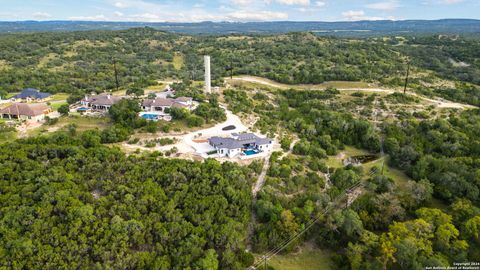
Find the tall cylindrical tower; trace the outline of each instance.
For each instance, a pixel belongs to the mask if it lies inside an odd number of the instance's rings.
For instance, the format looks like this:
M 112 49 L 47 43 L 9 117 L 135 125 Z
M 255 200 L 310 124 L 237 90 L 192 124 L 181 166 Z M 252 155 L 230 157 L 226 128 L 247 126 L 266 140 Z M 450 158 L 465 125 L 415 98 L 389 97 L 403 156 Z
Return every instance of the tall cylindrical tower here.
M 207 93 L 211 93 L 211 77 L 210 60 L 210 56 L 205 55 L 204 57 L 205 67 L 205 92 Z

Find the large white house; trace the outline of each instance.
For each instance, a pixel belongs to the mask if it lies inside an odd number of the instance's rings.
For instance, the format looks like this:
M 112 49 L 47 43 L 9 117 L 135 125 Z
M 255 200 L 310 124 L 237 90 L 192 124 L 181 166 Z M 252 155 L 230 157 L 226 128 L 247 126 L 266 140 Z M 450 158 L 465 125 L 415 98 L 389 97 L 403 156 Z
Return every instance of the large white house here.
M 169 121 L 171 120 L 170 111 L 171 108 L 184 108 L 192 111 L 193 105 L 193 99 L 189 97 L 181 97 L 174 99 L 166 98 L 162 98 L 148 99 L 144 100 L 142 104 L 142 110 L 143 110 L 140 114 L 140 116 L 146 119 L 151 120 L 164 120 Z
M 243 133 L 241 134 L 233 133 L 232 136 L 227 138 L 223 137 L 219 137 L 215 136 L 208 139 L 208 143 L 216 150 L 218 155 L 222 156 L 226 156 L 231 158 L 240 155 L 246 155 L 246 156 L 258 154 L 263 152 L 267 152 L 272 150 L 273 146 L 273 140 L 268 138 L 262 138 L 252 133 Z
M 86 96 L 80 101 L 81 105 L 94 110 L 99 111 L 106 112 L 115 104 L 128 97 L 120 96 L 113 96 L 109 94 L 101 94 L 99 95 L 94 95 Z

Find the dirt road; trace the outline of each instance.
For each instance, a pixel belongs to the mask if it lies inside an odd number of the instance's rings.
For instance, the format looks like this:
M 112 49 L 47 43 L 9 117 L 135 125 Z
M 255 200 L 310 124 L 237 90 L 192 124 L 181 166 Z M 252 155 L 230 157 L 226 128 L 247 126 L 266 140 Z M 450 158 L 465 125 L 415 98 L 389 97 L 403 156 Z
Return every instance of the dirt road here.
M 288 89 L 292 88 L 301 89 L 322 89 L 326 87 L 320 84 L 318 85 L 292 85 L 292 86 L 272 81 L 271 80 L 259 77 L 247 76 L 239 76 L 229 80 L 237 81 L 241 81 L 255 83 L 264 85 L 281 89 Z M 433 104 L 440 108 L 466 109 L 476 108 L 475 106 L 459 103 L 441 99 L 433 99 L 422 96 L 415 93 L 408 93 L 408 94 L 419 98 L 425 101 Z M 397 91 L 391 89 L 375 88 L 358 88 L 337 88 L 337 90 L 342 91 L 352 91 L 375 92 L 379 92 L 384 93 L 391 94 Z

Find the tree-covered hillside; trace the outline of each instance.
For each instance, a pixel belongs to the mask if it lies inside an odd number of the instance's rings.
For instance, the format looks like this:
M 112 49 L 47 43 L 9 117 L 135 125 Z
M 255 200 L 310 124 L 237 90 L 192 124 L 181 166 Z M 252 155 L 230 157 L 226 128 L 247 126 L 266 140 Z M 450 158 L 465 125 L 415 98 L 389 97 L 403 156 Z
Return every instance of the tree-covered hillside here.
M 364 38 L 366 39 L 321 37 L 311 33 L 295 33 L 276 35 L 190 36 L 156 31 L 150 27 L 118 31 L 99 31 L 56 33 L 0 34 L 0 92 L 15 92 L 26 87 L 36 87 L 45 91 L 74 93 L 97 92 L 115 89 L 115 67 L 118 71 L 121 88 L 142 87 L 155 84 L 155 80 L 171 78 L 197 80 L 203 80 L 203 54 L 212 55 L 214 84 L 221 84 L 220 78 L 230 75 L 229 68 L 233 68 L 233 75 L 255 75 L 290 84 L 307 83 L 319 83 L 338 80 L 375 82 L 391 86 L 403 86 L 409 58 L 412 64 L 410 87 L 425 93 L 436 94 L 474 104 L 478 104 L 480 70 L 479 43 L 477 38 L 452 36 Z M 468 83 L 453 85 L 444 83 L 443 78 L 455 82 Z M 452 93 L 451 88 L 460 90 Z
M 90 143 L 86 138 L 69 134 L 59 133 L 48 138 L 42 137 L 19 141 L 3 145 L 0 149 L 0 253 L 0 268 L 5 269 L 214 269 L 243 269 L 253 259 L 244 253 L 246 229 L 250 214 L 250 180 L 253 173 L 246 167 L 240 167 L 229 162 L 221 164 L 213 160 L 202 163 L 179 160 L 160 159 L 153 156 L 125 156 L 120 150 Z
M 249 115 L 254 114 L 259 118 L 254 126 L 263 132 L 280 134 L 282 148 L 288 154 L 274 153 L 271 158 L 265 185 L 258 195 L 254 207 L 257 219 L 253 241 L 254 251 L 269 255 L 299 233 L 314 220 L 319 220 L 311 228 L 284 247 L 284 252 L 292 256 L 302 248 L 302 244 L 315 242 L 319 247 L 335 251 L 333 269 L 423 269 L 427 266 L 448 266 L 456 262 L 472 261 L 480 256 L 480 231 L 479 170 L 480 166 L 479 137 L 480 126 L 479 110 L 454 111 L 442 116 L 430 111 L 425 118 L 405 108 L 384 119 L 375 110 L 388 110 L 387 100 L 396 98 L 395 102 L 415 102 L 401 99 L 401 94 L 384 97 L 377 94 L 366 95 L 358 92 L 346 95 L 333 89 L 324 91 L 272 90 L 262 95 L 260 91 L 240 89 L 223 92 L 232 110 Z M 368 150 L 360 155 L 373 154 L 376 161 L 356 164 L 335 164 L 337 157 L 345 155 L 348 146 Z M 336 203 L 347 190 L 353 199 L 347 208 L 347 201 Z M 407 175 L 390 174 L 387 170 L 402 169 Z M 364 187 L 350 190 L 356 184 Z M 328 206 L 333 208 L 325 213 Z M 387 156 L 382 156 L 382 148 Z

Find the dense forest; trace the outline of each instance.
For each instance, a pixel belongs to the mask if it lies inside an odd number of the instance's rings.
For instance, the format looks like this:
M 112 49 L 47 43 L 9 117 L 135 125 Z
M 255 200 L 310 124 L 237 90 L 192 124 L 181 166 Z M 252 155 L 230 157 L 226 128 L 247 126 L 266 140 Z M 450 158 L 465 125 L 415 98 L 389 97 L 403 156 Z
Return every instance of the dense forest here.
M 307 226 L 312 219 L 319 218 L 318 223 L 304 235 L 289 245 L 285 250 L 289 253 L 305 241 L 315 240 L 318 246 L 337 251 L 335 258 L 336 269 L 424 269 L 425 265 L 434 266 L 450 266 L 453 262 L 472 261 L 480 257 L 479 229 L 480 225 L 479 178 L 480 158 L 479 145 L 480 117 L 478 109 L 453 114 L 444 119 L 420 119 L 408 113 L 395 120 L 386 121 L 376 127 L 362 117 L 354 116 L 337 103 L 339 92 L 332 89 L 323 92 L 293 90 L 270 92 L 270 98 L 257 92 L 253 96 L 257 102 L 243 90 L 233 90 L 224 92 L 231 109 L 240 113 L 257 113 L 260 118 L 255 127 L 267 133 L 294 133 L 299 139 L 293 147 L 293 155 L 283 157 L 279 154 L 272 155 L 267 176 L 267 185 L 260 193 L 254 207 L 259 222 L 255 228 L 254 246 L 255 252 L 265 252 L 279 246 Z M 382 145 L 389 157 L 388 164 L 404 171 L 413 179 L 405 183 L 399 183 L 384 175 L 381 167 L 372 167 L 370 171 L 364 171 L 362 167 L 349 165 L 335 169 L 328 166 L 327 157 L 337 154 L 349 144 L 378 154 Z M 365 190 L 348 209 L 335 205 L 334 210 L 325 214 L 324 210 L 342 196 L 345 190 L 358 183 L 364 183 Z M 287 151 L 293 140 L 287 135 L 281 139 L 282 148 Z M 360 99 L 373 101 L 380 97 L 360 95 Z M 395 102 L 413 102 L 396 98 Z M 435 201 L 443 207 L 432 207 Z M 280 106 L 274 110 L 272 103 Z
M 286 253 L 295 251 L 308 241 L 333 252 L 332 259 L 336 269 L 423 269 L 427 266 L 451 266 L 453 262 L 476 261 L 480 255 L 480 111 L 438 108 L 417 96 L 394 93 L 345 92 L 332 88 L 320 91 L 231 86 L 218 95 L 205 95 L 196 81 L 203 79 L 202 54 L 212 55 L 214 85 L 221 85 L 223 77 L 230 75 L 257 75 L 288 84 L 313 84 L 334 80 L 371 82 L 390 87 L 402 86 L 410 62 L 409 90 L 480 106 L 480 44 L 475 37 L 445 36 L 423 36 L 354 38 L 320 37 L 312 33 L 294 33 L 275 35 L 190 36 L 161 32 L 148 27 L 129 30 L 49 33 L 0 34 L 0 96 L 15 92 L 25 87 L 36 87 L 44 91 L 69 93 L 71 102 L 87 92 L 115 91 L 114 69 L 118 68 L 121 89 L 136 94 L 161 79 L 178 79 L 184 82 L 172 84 L 179 96 L 190 96 L 201 102 L 195 110 L 173 109 L 169 111 L 175 121 L 183 121 L 188 129 L 223 121 L 227 118 L 219 102 L 224 102 L 233 113 L 253 121 L 253 130 L 279 140 L 282 150 L 272 153 L 267 163 L 265 184 L 254 198 L 250 188 L 262 171 L 263 163 L 256 161 L 247 166 L 208 159 L 202 162 L 163 158 L 166 153 L 137 151 L 128 155 L 114 145 L 142 132 L 156 134 L 162 126 L 138 117 L 140 109 L 137 99 L 120 101 L 109 110 L 109 126 L 79 131 L 73 123 L 51 134 L 15 140 L 7 138 L 14 128 L 0 122 L 0 134 L 7 141 L 0 148 L 0 269 L 245 269 L 254 262 L 254 254 L 261 254 L 277 247 L 316 221 L 311 228 L 285 248 Z M 330 160 L 350 149 L 366 153 L 380 162 L 369 167 L 348 163 L 333 166 Z M 384 173 L 384 168 L 397 170 L 405 175 L 403 182 Z M 349 204 L 348 195 L 354 186 L 362 190 Z M 69 107 L 64 104 L 61 113 L 66 117 Z
M 21 140 L 2 146 L 0 152 L 0 214 L 0 267 L 7 269 L 105 269 L 214 269 L 218 267 L 225 269 L 241 269 L 251 262 L 251 255 L 245 253 L 244 239 L 249 217 L 251 199 L 250 186 L 253 172 L 247 167 L 240 167 L 229 162 L 221 164 L 211 159 L 203 163 L 172 159 L 160 159 L 153 154 L 146 156 L 126 156 L 118 149 L 102 146 L 84 135 L 60 133 L 51 136 Z
M 117 31 L 93 31 L 60 33 L 0 34 L 0 96 L 10 92 L 16 92 L 25 87 L 35 87 L 44 91 L 73 93 L 98 92 L 115 89 L 114 68 L 118 70 L 121 88 L 140 87 L 156 84 L 156 80 L 169 78 L 203 80 L 203 61 L 201 55 L 211 54 L 214 84 L 221 84 L 221 78 L 230 75 L 230 69 L 235 76 L 245 74 L 265 77 L 288 84 L 309 83 L 321 83 L 325 81 L 357 81 L 376 82 L 390 86 L 403 86 L 408 62 L 412 65 L 411 89 L 478 105 L 479 96 L 480 60 L 478 39 L 474 37 L 442 36 L 425 36 L 355 38 L 320 37 L 312 33 L 293 33 L 278 35 L 189 36 L 158 31 L 150 27 Z M 441 83 L 440 78 L 462 83 L 455 86 Z M 448 91 L 451 87 L 460 91 Z

